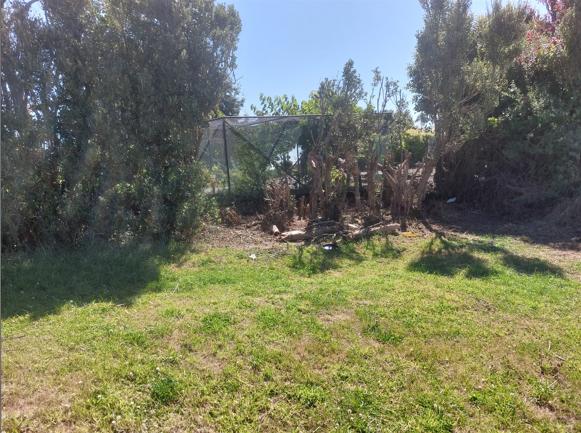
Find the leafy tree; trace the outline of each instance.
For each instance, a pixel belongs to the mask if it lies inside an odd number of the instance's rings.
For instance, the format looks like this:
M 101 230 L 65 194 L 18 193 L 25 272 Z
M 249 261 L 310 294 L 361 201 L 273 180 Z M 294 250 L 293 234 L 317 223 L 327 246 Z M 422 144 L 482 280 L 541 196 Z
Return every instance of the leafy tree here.
M 429 179 L 439 159 L 445 154 L 456 151 L 470 138 L 476 135 L 485 126 L 488 115 L 497 103 L 499 75 L 488 61 L 476 57 L 469 0 L 420 0 L 425 13 L 424 27 L 417 35 L 417 46 L 413 64 L 409 67 L 410 87 L 415 93 L 414 97 L 416 108 L 434 126 L 435 140 L 428 150 L 423 172 L 414 200 L 416 206 L 420 205 L 425 196 Z
M 467 65 L 482 65 L 481 70 L 466 76 L 468 84 L 481 89 L 480 95 L 494 95 L 487 101 L 478 97 L 476 111 L 460 112 L 455 124 L 471 126 L 458 135 L 459 146 L 453 147 L 440 158 L 435 178 L 438 191 L 445 196 L 455 196 L 501 212 L 514 214 L 546 207 L 565 197 L 574 197 L 579 188 L 581 175 L 580 121 L 578 112 L 581 69 L 579 63 L 579 24 L 572 1 L 543 1 L 547 8 L 547 15 L 539 14 L 527 5 L 492 3 L 489 13 L 478 18 L 469 33 L 474 48 L 468 48 Z M 492 83 L 481 72 L 490 71 L 496 82 Z M 464 67 L 464 71 L 471 71 L 472 67 Z M 486 122 L 481 121 L 487 115 Z
M 3 162 L 21 160 L 22 168 L 7 162 L 2 174 L 3 210 L 8 217 L 2 228 L 6 247 L 55 241 L 74 244 L 88 237 L 120 238 L 129 234 L 150 234 L 156 236 L 189 235 L 208 203 L 201 195 L 203 175 L 196 162 L 197 146 L 205 122 L 212 113 L 219 110 L 233 112 L 237 111 L 236 88 L 232 78 L 240 20 L 234 8 L 216 4 L 211 0 L 80 1 L 74 0 L 45 0 L 40 3 L 40 15 L 31 13 L 31 2 L 12 1 L 2 10 L 2 81 L 4 86 L 2 109 Z

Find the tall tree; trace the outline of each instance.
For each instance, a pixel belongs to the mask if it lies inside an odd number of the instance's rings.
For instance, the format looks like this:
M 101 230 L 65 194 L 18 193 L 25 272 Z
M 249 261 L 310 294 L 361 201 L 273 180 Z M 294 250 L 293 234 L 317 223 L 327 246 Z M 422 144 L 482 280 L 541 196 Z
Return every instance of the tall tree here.
M 419 207 L 427 191 L 428 181 L 439 159 L 445 154 L 458 149 L 469 137 L 473 135 L 484 125 L 488 114 L 498 99 L 496 88 L 498 75 L 488 62 L 476 59 L 469 0 L 420 0 L 424 12 L 424 28 L 417 33 L 417 45 L 413 64 L 409 67 L 410 87 L 415 94 L 414 98 L 416 109 L 434 126 L 435 140 L 428 150 L 423 173 L 416 192 L 415 205 Z
M 5 164 L 2 174 L 3 192 L 2 206 L 9 216 L 3 223 L 4 240 L 11 245 L 45 242 L 52 240 L 74 243 L 90 236 L 110 238 L 143 233 L 164 236 L 190 233 L 206 204 L 201 195 L 202 173 L 196 162 L 197 146 L 205 121 L 215 111 L 237 112 L 236 87 L 232 78 L 240 20 L 233 7 L 215 4 L 213 0 L 146 0 L 142 1 L 52 0 L 38 1 L 33 12 L 30 3 L 15 0 L 2 10 L 2 81 L 3 85 L 2 106 L 3 160 L 24 161 L 21 170 L 17 164 Z

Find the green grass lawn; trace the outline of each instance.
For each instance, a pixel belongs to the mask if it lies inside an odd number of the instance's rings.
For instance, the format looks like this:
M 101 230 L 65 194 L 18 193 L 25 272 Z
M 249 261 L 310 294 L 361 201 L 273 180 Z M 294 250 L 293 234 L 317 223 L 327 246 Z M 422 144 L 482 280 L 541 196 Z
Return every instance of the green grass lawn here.
M 531 246 L 511 238 L 411 238 L 399 237 L 345 245 L 331 254 L 316 248 L 258 251 L 256 260 L 249 259 L 250 250 L 208 249 L 143 245 L 120 248 L 97 246 L 74 252 L 40 252 L 2 258 L 3 369 L 3 430 L 7 432 L 470 432 L 580 432 L 581 412 L 581 284 L 578 256 L 553 255 L 548 247 Z

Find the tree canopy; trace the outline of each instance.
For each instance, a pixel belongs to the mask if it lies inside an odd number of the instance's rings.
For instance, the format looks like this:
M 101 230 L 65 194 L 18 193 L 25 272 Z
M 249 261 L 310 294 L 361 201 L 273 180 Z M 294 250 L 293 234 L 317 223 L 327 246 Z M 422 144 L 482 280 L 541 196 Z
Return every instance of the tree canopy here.
M 8 247 L 54 241 L 74 243 L 88 237 L 117 238 L 137 233 L 157 235 L 187 234 L 194 226 L 207 201 L 200 197 L 202 174 L 195 161 L 197 143 L 206 120 L 213 112 L 236 114 L 240 106 L 232 73 L 236 65 L 235 54 L 241 23 L 236 9 L 207 0 L 114 0 L 44 0 L 37 2 L 11 1 L 2 10 L 2 170 L 3 241 Z

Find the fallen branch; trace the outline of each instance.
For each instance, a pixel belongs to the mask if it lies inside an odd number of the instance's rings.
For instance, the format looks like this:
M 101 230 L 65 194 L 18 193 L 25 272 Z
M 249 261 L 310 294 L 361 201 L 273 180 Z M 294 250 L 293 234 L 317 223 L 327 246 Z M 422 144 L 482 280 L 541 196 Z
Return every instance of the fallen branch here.
M 280 236 L 280 240 L 282 241 L 293 242 L 297 242 L 305 240 L 308 238 L 306 231 L 300 230 L 290 230 L 292 231 L 283 232 Z
M 392 234 L 397 232 L 400 226 L 399 224 L 381 224 L 368 227 L 364 228 L 350 233 L 348 237 L 352 240 L 356 240 L 366 238 L 376 234 Z
M 347 226 L 353 231 L 347 231 L 342 224 L 335 222 L 320 222 L 312 224 L 305 230 L 295 230 L 284 232 L 280 235 L 280 240 L 288 242 L 298 242 L 307 240 L 316 242 L 326 235 L 335 235 L 345 237 L 351 240 L 356 240 L 366 238 L 378 234 L 389 234 L 396 233 L 401 225 L 397 224 L 384 224 L 382 223 L 360 229 L 353 230 L 353 225 Z

